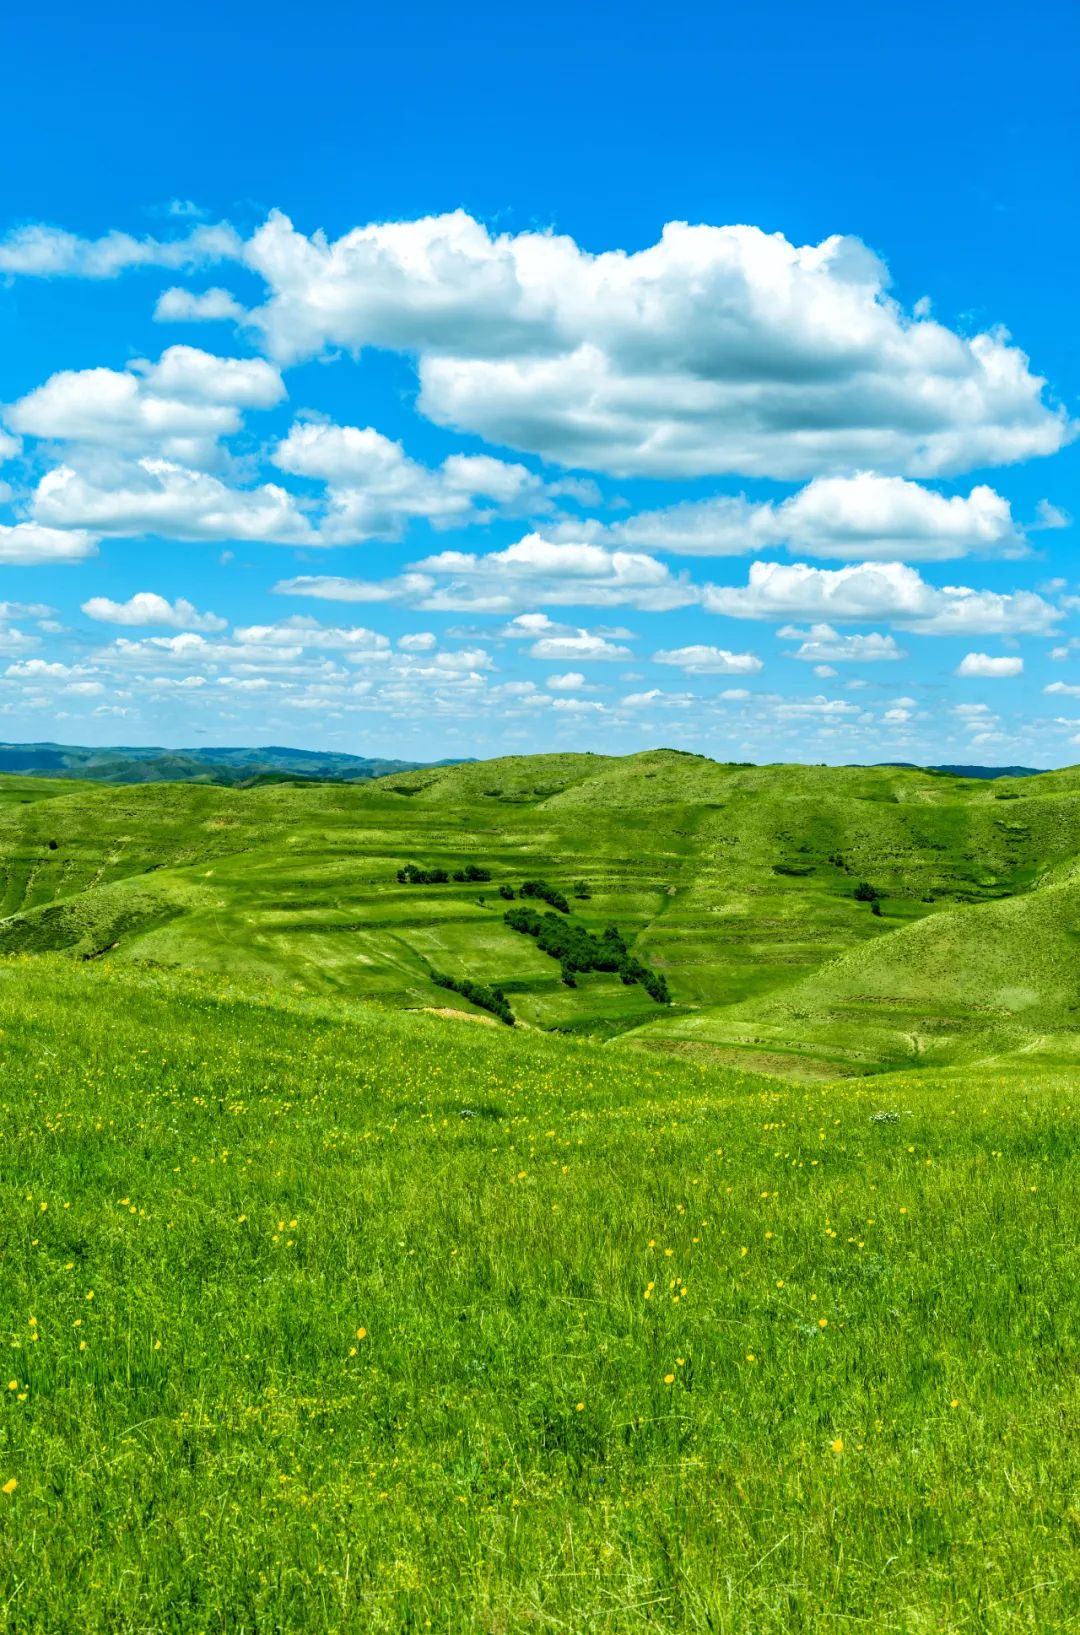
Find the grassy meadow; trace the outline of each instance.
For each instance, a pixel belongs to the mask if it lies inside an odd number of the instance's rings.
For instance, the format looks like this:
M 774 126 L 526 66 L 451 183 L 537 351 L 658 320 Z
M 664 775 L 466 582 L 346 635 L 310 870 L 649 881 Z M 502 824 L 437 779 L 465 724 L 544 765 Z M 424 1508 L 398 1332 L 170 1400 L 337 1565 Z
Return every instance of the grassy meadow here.
M 669 750 L 630 756 L 548 755 L 425 769 L 357 785 L 227 787 L 169 784 L 118 787 L 16 778 L 0 803 L 0 953 L 47 952 L 240 975 L 290 991 L 416 1010 L 446 1005 L 431 971 L 501 986 L 521 1023 L 754 1070 L 817 1078 L 976 1060 L 1080 1037 L 1075 935 L 1080 919 L 1080 770 L 987 782 L 903 768 L 729 766 Z M 595 934 L 614 921 L 639 957 L 666 977 L 674 1003 L 661 1007 L 614 976 L 592 972 L 567 989 L 556 964 L 505 925 L 499 888 L 540 876 L 567 890 L 580 878 L 592 895 L 572 904 L 574 918 Z M 408 862 L 454 870 L 473 863 L 491 871 L 491 884 L 400 885 L 396 874 Z M 853 894 L 864 880 L 880 892 L 879 915 Z
M 0 1632 L 99 1635 L 581 1631 L 766 1635 L 858 1629 L 916 1635 L 1066 1630 L 1080 1620 L 1080 1319 L 1074 1262 L 1080 1169 L 1073 866 L 1080 827 L 1073 774 L 982 787 L 901 769 L 727 768 L 662 753 L 650 758 L 551 757 L 408 774 L 358 789 L 80 788 L 0 779 L 0 943 Z M 536 875 L 592 889 L 571 911 L 592 930 L 613 918 L 672 985 L 670 1008 L 600 973 L 563 988 L 557 964 L 502 925 L 498 883 Z M 509 1029 L 429 981 L 432 967 L 502 983 L 519 1021 Z M 407 861 L 491 864 L 491 885 L 399 886 L 395 870 Z M 864 877 L 884 892 L 880 917 L 850 895 Z

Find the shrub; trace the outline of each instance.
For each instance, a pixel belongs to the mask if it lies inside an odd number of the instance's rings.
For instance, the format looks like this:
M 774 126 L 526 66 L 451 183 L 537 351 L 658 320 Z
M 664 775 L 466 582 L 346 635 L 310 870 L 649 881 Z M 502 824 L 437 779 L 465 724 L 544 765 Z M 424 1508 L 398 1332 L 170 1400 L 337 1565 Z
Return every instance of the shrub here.
M 499 894 L 502 899 L 510 901 L 514 900 L 515 894 L 513 888 L 507 884 L 501 884 L 499 887 Z
M 585 900 L 590 899 L 592 894 L 589 885 L 583 880 L 578 880 L 573 887 L 573 896 L 579 900 Z
M 432 970 L 431 979 L 436 985 L 460 994 L 476 1006 L 492 1013 L 507 1025 L 514 1026 L 514 1015 L 501 989 L 477 983 L 467 978 L 457 980 L 446 974 Z
M 561 919 L 551 912 L 542 916 L 530 907 L 521 906 L 505 911 L 504 921 L 511 929 L 534 937 L 541 951 L 560 961 L 563 983 L 575 987 L 574 973 L 594 971 L 618 973 L 626 986 L 639 982 L 657 1003 L 670 1004 L 670 995 L 665 978 L 628 954 L 624 938 L 614 925 L 609 925 L 600 937 L 596 937 L 575 921 Z
M 520 888 L 520 895 L 524 898 L 533 897 L 544 901 L 566 915 L 570 912 L 569 904 L 565 896 L 556 888 L 544 881 L 525 881 Z
M 424 868 L 409 862 L 397 872 L 397 882 L 404 884 L 438 884 L 447 883 L 450 879 L 458 883 L 481 883 L 491 880 L 491 874 L 489 870 L 470 863 L 463 868 L 455 870 L 451 876 L 444 868 Z
M 873 903 L 878 900 L 880 895 L 876 888 L 867 882 L 861 882 L 854 889 L 853 896 L 856 901 Z
M 410 863 L 398 870 L 397 879 L 399 883 L 411 885 L 416 884 L 427 884 L 446 883 L 449 878 L 447 871 L 439 868 L 429 869 L 422 868 L 416 864 Z

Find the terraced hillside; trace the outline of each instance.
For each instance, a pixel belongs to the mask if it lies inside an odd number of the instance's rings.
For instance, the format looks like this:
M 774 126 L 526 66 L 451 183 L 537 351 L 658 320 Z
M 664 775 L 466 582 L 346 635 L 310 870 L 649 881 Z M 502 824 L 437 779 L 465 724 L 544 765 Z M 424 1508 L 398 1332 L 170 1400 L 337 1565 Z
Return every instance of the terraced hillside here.
M 409 772 L 359 786 L 228 788 L 165 784 L 123 788 L 0 779 L 0 953 L 66 951 L 74 957 L 184 965 L 258 978 L 299 991 L 489 1016 L 431 980 L 434 973 L 502 988 L 519 1023 L 791 1074 L 852 1073 L 1053 1047 L 1069 1051 L 1080 1028 L 1080 873 L 1080 774 L 1069 771 L 992 782 L 908 769 L 725 765 L 670 750 L 619 758 L 582 755 L 520 757 Z M 634 957 L 665 976 L 674 1003 L 664 1006 L 614 972 L 591 971 L 565 986 L 558 962 L 504 923 L 505 895 L 533 878 L 566 893 L 572 921 L 594 934 L 614 922 Z M 483 869 L 491 880 L 404 885 L 397 872 L 411 861 L 427 872 Z M 878 893 L 877 904 L 854 896 L 864 881 Z

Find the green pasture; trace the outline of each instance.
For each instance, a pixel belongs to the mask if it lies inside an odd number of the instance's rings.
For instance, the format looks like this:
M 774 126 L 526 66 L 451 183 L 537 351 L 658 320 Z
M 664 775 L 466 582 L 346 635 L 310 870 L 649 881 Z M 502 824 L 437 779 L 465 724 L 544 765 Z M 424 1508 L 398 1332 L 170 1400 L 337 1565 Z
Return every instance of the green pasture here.
M 500 1025 L 477 1025 L 227 977 L 51 954 L 0 962 L 0 1338 L 0 1629 L 16 1635 L 260 1635 L 267 1631 L 684 1632 L 775 1635 L 846 1628 L 906 1632 L 1061 1631 L 1080 1617 L 1075 1199 L 1079 1192 L 1075 1059 L 1065 1042 L 996 1066 L 806 1084 Z

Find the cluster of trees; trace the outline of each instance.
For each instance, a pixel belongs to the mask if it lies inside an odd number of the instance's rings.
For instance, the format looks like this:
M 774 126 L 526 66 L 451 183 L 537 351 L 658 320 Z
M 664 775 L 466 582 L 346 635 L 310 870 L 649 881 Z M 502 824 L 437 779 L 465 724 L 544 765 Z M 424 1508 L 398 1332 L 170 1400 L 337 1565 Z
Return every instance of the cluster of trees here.
M 853 893 L 855 901 L 869 902 L 872 915 L 881 916 L 881 893 L 871 884 L 867 882 L 860 882 L 856 887 Z
M 461 883 L 488 882 L 491 878 L 491 871 L 473 864 L 469 864 L 451 874 L 445 869 L 437 868 L 426 869 L 409 862 L 396 873 L 398 882 L 404 884 L 437 884 L 446 883 L 450 880 Z
M 492 1013 L 507 1025 L 513 1026 L 515 1018 L 503 991 L 499 988 L 477 983 L 468 978 L 457 980 L 444 973 L 432 971 L 431 979 L 436 985 L 460 994 L 476 1006 Z
M 639 983 L 658 1004 L 670 1004 L 670 995 L 666 979 L 630 954 L 623 936 L 614 925 L 609 925 L 598 938 L 573 920 L 563 920 L 551 912 L 542 916 L 528 906 L 507 910 L 503 920 L 511 929 L 535 937 L 541 951 L 560 961 L 563 982 L 570 987 L 576 986 L 575 973 L 592 971 L 617 972 L 625 985 Z
M 520 889 L 521 898 L 536 898 L 546 902 L 554 908 L 565 914 L 569 914 L 570 910 L 568 901 L 563 893 L 545 881 L 530 880 L 523 883 Z

